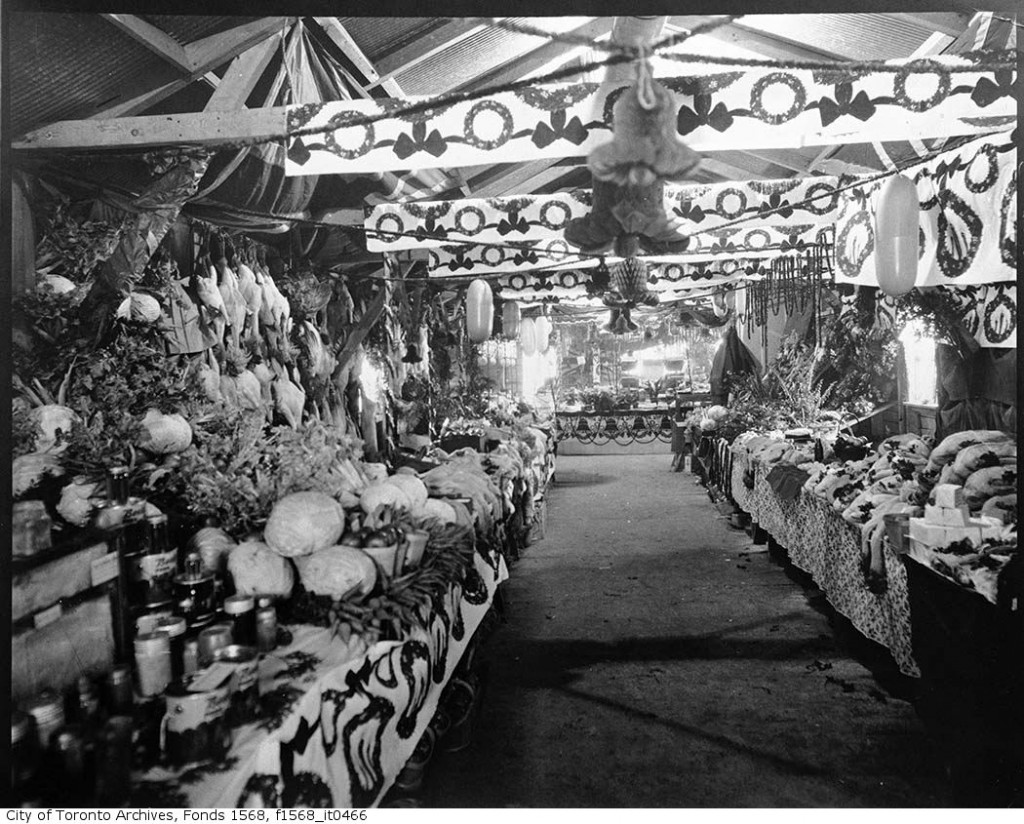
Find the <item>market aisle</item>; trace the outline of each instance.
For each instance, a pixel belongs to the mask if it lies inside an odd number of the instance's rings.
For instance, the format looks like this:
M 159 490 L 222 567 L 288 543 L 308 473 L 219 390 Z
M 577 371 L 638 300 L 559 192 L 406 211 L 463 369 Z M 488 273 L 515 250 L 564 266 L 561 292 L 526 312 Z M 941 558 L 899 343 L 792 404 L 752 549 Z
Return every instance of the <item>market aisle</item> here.
M 437 756 L 429 767 L 425 800 L 433 806 L 614 807 L 931 806 L 942 802 L 926 736 L 909 703 L 885 692 L 865 667 L 841 650 L 826 616 L 814 608 L 815 590 L 803 585 L 765 552 L 752 554 L 748 536 L 729 528 L 691 476 L 669 472 L 670 455 L 627 457 L 561 457 L 549 502 L 547 537 L 521 557 L 507 586 L 508 622 L 495 633 L 484 651 L 490 666 L 489 687 L 470 748 Z

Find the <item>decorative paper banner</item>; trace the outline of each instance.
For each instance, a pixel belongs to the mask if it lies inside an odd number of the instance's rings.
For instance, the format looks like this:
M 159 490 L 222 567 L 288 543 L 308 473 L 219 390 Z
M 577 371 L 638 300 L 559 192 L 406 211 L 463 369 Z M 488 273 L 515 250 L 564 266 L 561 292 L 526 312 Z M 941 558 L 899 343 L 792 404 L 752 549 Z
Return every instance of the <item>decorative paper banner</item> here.
M 452 246 L 429 250 L 427 267 L 431 276 L 440 276 L 563 268 L 588 268 L 594 265 L 593 256 L 582 257 L 563 240 L 558 238 L 538 243 L 535 248 L 518 250 L 499 246 Z M 687 253 L 664 256 L 646 256 L 642 258 L 651 262 L 690 262 L 727 260 L 740 256 L 747 258 L 770 258 L 803 253 L 820 242 L 823 229 L 815 225 L 793 226 L 787 228 L 769 227 L 722 229 L 692 235 Z M 610 256 L 605 259 L 611 262 L 619 259 Z
M 441 247 L 456 239 L 485 244 L 544 241 L 562 237 L 568 221 L 588 215 L 592 200 L 592 191 L 578 190 L 573 192 L 521 197 L 381 204 L 371 209 L 365 220 L 368 252 Z M 813 177 L 809 178 L 721 183 L 710 185 L 665 186 L 664 208 L 682 236 L 698 231 L 709 231 L 739 218 L 749 218 L 741 227 L 748 229 L 765 226 L 815 225 L 834 223 L 841 201 L 836 189 L 859 178 L 844 178 L 842 184 L 834 177 Z M 407 233 L 398 235 L 377 234 L 388 232 Z M 796 205 L 809 198 L 813 201 L 803 205 Z
M 761 280 L 770 273 L 770 265 L 766 266 L 763 261 L 745 261 L 743 266 L 733 259 L 727 267 L 675 263 L 651 268 L 648 287 L 664 301 L 674 300 L 696 291 L 705 291 L 728 283 Z M 597 306 L 602 305 L 600 298 L 590 298 L 586 289 L 591 282 L 591 270 L 557 272 L 547 276 L 536 273 L 515 274 L 499 278 L 497 291 L 503 300 L 513 300 L 523 303 L 555 302 Z
M 1016 261 L 1017 203 L 1016 151 L 1008 132 L 977 139 L 961 147 L 942 154 L 925 165 L 910 169 L 917 187 L 921 211 L 918 286 L 978 284 L 1015 280 L 1017 276 Z M 836 273 L 838 281 L 877 286 L 874 259 L 874 220 L 875 198 L 883 180 L 843 194 L 844 203 L 836 227 Z
M 1012 70 L 949 72 L 950 66 L 971 67 L 969 57 L 944 56 L 910 62 L 894 61 L 898 71 L 871 73 L 843 70 L 818 71 L 679 64 L 679 76 L 658 78 L 675 96 L 677 133 L 696 151 L 783 148 L 892 140 L 941 138 L 988 131 L 1017 119 Z M 495 94 L 480 100 L 435 107 L 418 114 L 396 114 L 368 125 L 343 127 L 355 117 L 395 112 L 412 102 L 426 102 L 429 98 L 348 101 L 296 106 L 288 114 L 289 134 L 311 127 L 337 126 L 333 131 L 289 139 L 286 172 L 287 176 L 358 173 L 429 168 L 449 168 L 586 155 L 610 136 L 613 105 L 625 86 L 572 83 L 546 85 Z
M 1017 284 L 1004 282 L 995 284 L 955 287 L 939 287 L 956 298 L 961 310 L 961 322 L 983 348 L 1016 348 L 1017 308 Z M 878 292 L 876 298 L 876 322 L 885 327 L 892 327 L 896 318 L 896 300 Z M 856 305 L 857 295 L 852 293 L 840 296 L 844 312 L 852 310 Z

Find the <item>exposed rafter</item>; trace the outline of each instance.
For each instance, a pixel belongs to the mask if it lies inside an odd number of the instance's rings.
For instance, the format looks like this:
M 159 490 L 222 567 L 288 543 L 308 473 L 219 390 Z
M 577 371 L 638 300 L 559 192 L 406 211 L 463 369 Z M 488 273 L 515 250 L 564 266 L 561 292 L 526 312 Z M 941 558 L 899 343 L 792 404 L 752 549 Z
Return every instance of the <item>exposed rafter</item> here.
M 207 104 L 205 111 L 229 111 L 244 108 L 247 99 L 280 46 L 281 37 L 273 35 L 262 42 L 252 47 L 245 52 L 234 58 L 224 77 Z
M 88 118 L 96 120 L 135 116 L 185 88 L 197 78 L 205 75 L 250 48 L 284 30 L 295 19 L 286 17 L 267 18 L 224 32 L 225 36 L 234 33 L 234 37 L 221 40 L 223 51 L 215 52 L 209 48 L 209 37 L 197 43 L 208 43 L 203 50 L 204 57 L 203 62 L 195 63 L 189 74 L 153 87 L 146 78 L 140 78 L 125 88 L 121 99 L 88 114 Z M 184 47 L 186 54 L 190 46 Z
M 313 19 L 367 80 L 369 85 L 378 85 L 392 97 L 402 97 L 403 93 L 398 83 L 393 79 L 382 80 L 378 70 L 365 54 L 342 24 L 337 17 L 317 17 Z
M 194 69 L 185 47 L 164 31 L 135 15 L 127 14 L 101 14 L 100 16 L 140 43 L 146 48 L 187 74 L 191 74 Z

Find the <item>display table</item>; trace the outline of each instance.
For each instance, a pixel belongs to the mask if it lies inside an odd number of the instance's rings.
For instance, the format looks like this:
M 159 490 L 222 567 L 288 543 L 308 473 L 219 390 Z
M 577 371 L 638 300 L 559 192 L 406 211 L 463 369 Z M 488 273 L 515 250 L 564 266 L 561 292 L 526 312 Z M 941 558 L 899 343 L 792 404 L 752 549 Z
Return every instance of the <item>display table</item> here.
M 639 408 L 616 410 L 609 412 L 579 411 L 561 411 L 556 414 L 556 437 L 559 442 L 569 439 L 576 439 L 582 443 L 601 445 L 613 443 L 625 446 L 634 443 L 650 443 L 658 441 L 668 444 L 672 441 L 674 409 L 662 407 L 658 408 Z
M 906 554 L 903 559 L 908 578 L 914 653 L 922 671 L 918 711 L 931 732 L 947 768 L 955 805 L 1018 806 L 1024 799 L 1024 655 L 1024 605 L 999 606 L 943 576 Z
M 356 636 L 347 645 L 324 629 L 306 625 L 293 627 L 293 644 L 263 657 L 260 663 L 261 702 L 277 707 L 275 713 L 235 730 L 235 743 L 224 762 L 203 764 L 173 772 L 159 768 L 135 775 L 131 803 L 142 807 L 370 807 L 378 804 L 408 760 L 436 710 L 441 693 L 493 601 L 497 586 L 509 576 L 503 557 L 495 552 L 482 553 L 479 544 L 464 584 L 451 586 L 441 604 L 435 603 L 429 631 L 419 631 L 399 641 L 377 642 L 368 647 Z
M 883 593 L 872 592 L 867 586 L 862 564 L 861 533 L 859 528 L 847 522 L 826 502 L 805 491 L 795 500 L 781 500 L 766 481 L 768 469 L 759 464 L 752 467 L 754 480 L 753 489 L 746 486 L 742 477 L 749 468 L 746 456 L 737 453 L 734 458 L 731 476 L 731 491 L 736 504 L 788 551 L 789 558 L 795 566 L 809 573 L 836 611 L 848 618 L 857 630 L 870 639 L 888 648 L 902 673 L 915 677 L 921 675 L 912 654 L 910 616 L 906 571 L 899 557 L 882 541 L 887 585 Z

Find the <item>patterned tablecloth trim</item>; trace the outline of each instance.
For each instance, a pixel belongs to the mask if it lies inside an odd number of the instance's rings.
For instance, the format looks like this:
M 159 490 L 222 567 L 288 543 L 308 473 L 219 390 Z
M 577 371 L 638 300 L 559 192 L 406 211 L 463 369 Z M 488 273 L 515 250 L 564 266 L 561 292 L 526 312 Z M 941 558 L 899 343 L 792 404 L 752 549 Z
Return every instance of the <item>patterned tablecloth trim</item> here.
M 498 585 L 508 578 L 508 570 L 501 555 L 478 553 L 463 585 L 453 585 L 435 611 L 429 631 L 419 631 L 404 640 L 345 646 L 325 630 L 300 626 L 292 646 L 260 661 L 261 692 L 275 685 L 294 691 L 291 708 L 270 730 L 251 723 L 235 731 L 235 742 L 226 764 L 172 773 L 158 769 L 135 776 L 139 803 L 206 808 L 279 806 L 370 807 L 378 804 L 408 760 L 434 714 L 442 692 L 493 601 Z M 280 681 L 281 662 L 296 659 L 295 653 L 316 664 L 300 678 Z
M 747 489 L 743 482 L 743 474 L 748 465 L 745 456 L 736 455 L 730 484 L 735 502 L 787 550 L 792 563 L 809 574 L 825 594 L 828 602 L 866 637 L 888 648 L 900 669 L 906 675 L 919 677 L 920 673 L 912 654 L 909 600 L 906 573 L 897 557 L 883 541 L 887 586 L 885 592 L 877 594 L 868 589 L 861 564 L 861 534 L 857 527 L 845 521 L 827 502 L 804 491 L 798 499 L 787 501 L 779 499 L 765 479 L 769 469 L 759 464 L 754 467 L 755 481 L 753 489 Z

